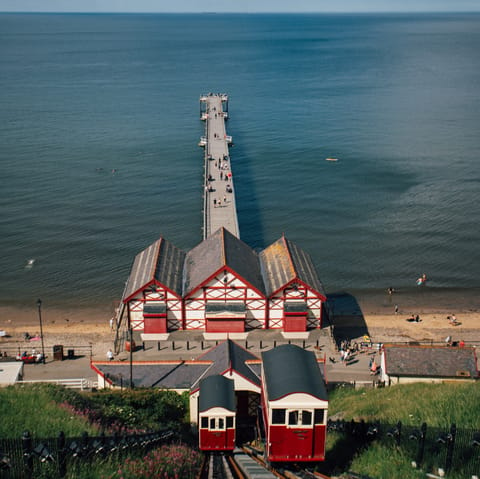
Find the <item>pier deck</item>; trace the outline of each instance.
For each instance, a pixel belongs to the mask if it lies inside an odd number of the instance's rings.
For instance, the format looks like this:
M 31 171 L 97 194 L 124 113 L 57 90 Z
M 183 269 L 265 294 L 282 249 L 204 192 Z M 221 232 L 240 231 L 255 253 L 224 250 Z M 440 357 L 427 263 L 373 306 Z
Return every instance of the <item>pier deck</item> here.
M 201 138 L 200 143 L 205 149 L 204 162 L 204 217 L 203 238 L 205 239 L 220 228 L 224 227 L 236 237 L 240 237 L 236 207 L 234 185 L 229 150 L 229 146 L 232 142 L 232 138 L 227 135 L 225 122 L 228 116 L 228 96 L 220 94 L 210 94 L 201 97 L 201 118 L 206 122 L 205 129 L 205 136 Z

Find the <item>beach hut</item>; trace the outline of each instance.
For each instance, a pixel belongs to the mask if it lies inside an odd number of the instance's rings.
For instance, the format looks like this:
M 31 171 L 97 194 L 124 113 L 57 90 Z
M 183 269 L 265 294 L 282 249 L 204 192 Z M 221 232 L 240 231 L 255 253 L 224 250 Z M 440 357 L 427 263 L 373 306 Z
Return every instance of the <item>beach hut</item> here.
M 122 301 L 127 317 L 127 323 L 133 330 L 142 331 L 144 335 L 142 339 L 160 339 L 159 335 L 182 328 L 182 275 L 185 253 L 163 238 L 162 237 L 136 256 L 124 292 Z
M 184 319 L 185 329 L 200 329 L 208 333 L 241 333 L 253 328 L 265 328 L 267 319 L 267 304 L 258 256 L 251 248 L 224 228 L 221 228 L 187 253 L 185 260 L 183 297 L 184 297 Z
M 321 283 L 310 255 L 283 235 L 280 239 L 259 253 L 266 294 L 268 298 L 269 320 L 268 328 L 275 329 L 281 329 L 285 332 L 304 332 L 312 328 L 321 328 L 323 311 L 326 300 L 326 294 Z

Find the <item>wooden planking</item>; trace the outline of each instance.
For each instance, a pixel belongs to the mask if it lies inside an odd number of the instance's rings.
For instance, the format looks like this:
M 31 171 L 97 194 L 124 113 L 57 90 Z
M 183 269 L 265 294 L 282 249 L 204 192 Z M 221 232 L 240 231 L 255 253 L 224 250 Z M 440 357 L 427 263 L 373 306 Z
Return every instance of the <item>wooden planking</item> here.
M 226 228 L 234 235 L 239 238 L 239 229 L 236 208 L 234 183 L 229 152 L 229 145 L 232 139 L 227 135 L 225 121 L 227 115 L 223 108 L 222 95 L 211 94 L 201 97 L 201 101 L 205 103 L 202 118 L 206 121 L 205 132 L 205 160 L 204 203 L 204 227 L 203 238 L 206 238 L 222 227 Z

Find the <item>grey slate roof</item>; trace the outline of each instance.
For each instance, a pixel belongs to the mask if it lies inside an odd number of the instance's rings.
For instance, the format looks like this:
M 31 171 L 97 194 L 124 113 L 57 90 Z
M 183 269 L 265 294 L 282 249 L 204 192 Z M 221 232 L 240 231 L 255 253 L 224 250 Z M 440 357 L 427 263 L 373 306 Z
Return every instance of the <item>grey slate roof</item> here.
M 152 387 L 170 389 L 197 389 L 201 379 L 214 375 L 220 375 L 226 371 L 233 369 L 252 383 L 260 387 L 260 377 L 254 370 L 258 371 L 258 365 L 247 366 L 246 361 L 260 359 L 230 340 L 226 340 L 210 350 L 195 360 L 189 361 L 175 361 L 135 362 L 132 368 L 134 387 Z M 128 384 L 130 380 L 130 368 L 128 363 L 118 361 L 102 362 L 91 363 L 93 367 L 100 372 L 115 385 Z
M 235 396 L 234 381 L 219 375 L 212 375 L 200 380 L 199 413 L 204 412 L 214 407 L 220 407 L 233 412 L 235 411 Z
M 193 364 L 192 362 L 186 363 L 182 361 L 177 362 L 153 363 L 134 363 L 132 370 L 134 386 L 137 387 L 169 389 L 189 389 L 192 383 L 196 381 L 211 366 L 207 364 Z M 108 363 L 94 363 L 94 366 L 98 369 L 115 385 L 119 386 L 123 382 L 124 386 L 130 382 L 130 368 L 128 363 L 112 362 Z
M 313 262 L 309 254 L 283 236 L 283 237 L 262 251 L 259 255 L 262 273 L 265 285 L 265 289 L 267 296 L 269 296 L 291 282 L 297 279 L 303 282 L 326 298 L 326 294 L 322 284 L 319 279 Z
M 163 285 L 180 296 L 182 293 L 182 275 L 185 256 L 185 253 L 163 238 L 160 238 L 136 256 L 126 286 L 123 300 L 126 300 L 138 291 L 154 280 Z
M 386 345 L 384 348 L 386 374 L 393 376 L 426 377 L 462 378 L 463 377 L 478 378 L 478 371 L 476 361 L 475 349 L 468 347 L 452 347 L 408 346 L 392 346 Z
M 215 232 L 187 253 L 185 262 L 183 292 L 184 297 L 197 288 L 210 277 L 215 274 L 223 268 L 228 267 L 240 276 L 256 289 L 262 293 L 264 292 L 264 286 L 257 254 L 245 243 L 224 228 L 221 228 Z
M 328 399 L 326 390 L 321 371 L 314 352 L 305 350 L 295 345 L 285 344 L 262 353 L 263 368 L 264 380 L 269 400 L 277 400 L 289 394 L 296 393 L 304 393 L 309 394 L 319 399 L 324 400 Z
M 212 361 L 212 365 L 206 373 L 206 376 L 217 374 L 221 374 L 228 370 L 233 369 L 255 385 L 260 386 L 261 382 L 259 377 L 250 366 L 246 364 L 246 361 L 253 360 L 258 360 L 259 358 L 243 348 L 233 341 L 229 339 L 222 342 L 198 358 L 199 361 Z M 199 384 L 192 384 L 193 388 Z

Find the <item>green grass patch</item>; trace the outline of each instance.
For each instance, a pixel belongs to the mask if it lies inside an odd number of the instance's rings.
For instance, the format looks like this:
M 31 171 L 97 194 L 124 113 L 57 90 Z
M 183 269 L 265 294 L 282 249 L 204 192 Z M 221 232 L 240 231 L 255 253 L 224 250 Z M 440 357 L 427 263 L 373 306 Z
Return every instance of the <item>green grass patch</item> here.
M 32 436 L 44 438 L 57 437 L 60 431 L 64 432 L 66 436 L 78 436 L 86 430 L 89 434 L 98 434 L 98 428 L 90 423 L 85 417 L 81 417 L 62 407 L 53 400 L 52 392 L 54 388 L 39 384 L 33 385 L 11 386 L 0 390 L 0 434 L 0 438 L 19 438 L 26 429 Z
M 419 427 L 423 422 L 427 423 L 427 441 L 421 466 L 423 471 L 413 468 L 412 463 L 417 457 L 418 443 L 405 436 L 399 447 L 392 438 L 383 436 L 368 442 L 344 433 L 330 432 L 327 438 L 326 462 L 319 467 L 319 471 L 339 475 L 343 472 L 349 471 L 373 479 L 414 479 L 425 476 L 425 472 L 436 472 L 436 467 L 444 467 L 446 447 L 436 442 L 436 438 L 428 435 L 434 430 L 448 430 L 453 422 L 459 431 L 477 430 L 479 426 L 478 419 L 480 415 L 480 383 L 423 384 L 419 383 L 375 389 L 356 389 L 340 388 L 330 393 L 329 416 L 336 415 L 348 421 L 378 422 L 382 425 L 394 425 L 400 420 L 404 426 L 410 426 L 410 430 Z M 472 449 L 463 432 L 456 440 L 454 467 L 448 474 L 448 479 L 459 479 L 471 476 L 478 452 Z M 463 443 L 459 444 L 460 437 L 464 438 Z
M 480 383 L 476 383 L 422 384 L 397 385 L 388 388 L 357 390 L 339 388 L 330 394 L 329 415 L 341 414 L 345 419 L 379 420 L 383 422 L 394 424 L 400 420 L 403 424 L 418 425 L 425 421 L 429 426 L 449 427 L 453 423 L 462 428 L 477 428 L 480 415 Z

